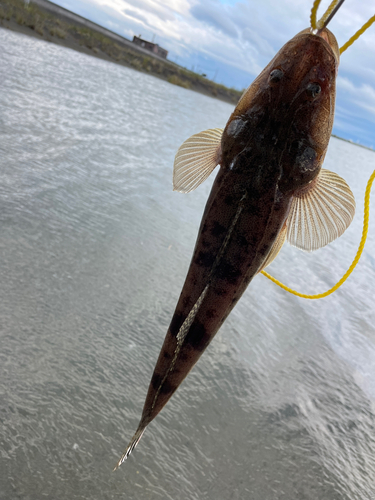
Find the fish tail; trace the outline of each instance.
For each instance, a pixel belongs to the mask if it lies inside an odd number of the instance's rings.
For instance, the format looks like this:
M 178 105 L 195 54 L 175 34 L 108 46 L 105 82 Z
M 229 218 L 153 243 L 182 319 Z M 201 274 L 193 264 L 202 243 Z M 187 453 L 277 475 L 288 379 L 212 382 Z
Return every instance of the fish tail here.
M 139 442 L 146 428 L 146 427 L 141 426 L 143 427 L 139 427 L 128 445 L 128 446 L 113 470 L 114 471 L 118 469 L 128 457 L 137 445 Z

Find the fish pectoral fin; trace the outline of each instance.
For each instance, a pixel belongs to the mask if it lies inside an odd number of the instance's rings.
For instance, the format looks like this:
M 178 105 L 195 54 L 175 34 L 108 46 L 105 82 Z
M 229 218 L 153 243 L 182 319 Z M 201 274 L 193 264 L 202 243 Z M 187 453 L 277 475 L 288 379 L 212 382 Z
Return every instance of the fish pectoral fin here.
M 180 192 L 187 193 L 192 191 L 204 181 L 221 161 L 221 140 L 223 129 L 216 128 L 206 130 L 192 136 L 183 143 L 178 150 L 175 157 L 173 175 L 173 189 Z
M 285 222 L 277 237 L 265 261 L 262 266 L 259 270 L 258 273 L 264 270 L 276 257 L 280 251 L 285 241 L 287 232 L 287 227 Z
M 342 235 L 349 226 L 354 216 L 355 210 L 355 200 L 352 192 L 345 180 L 335 173 L 322 168 L 316 179 L 306 188 L 297 193 L 293 198 L 287 222 L 287 239 L 290 244 L 306 251 L 313 251 L 326 245 Z

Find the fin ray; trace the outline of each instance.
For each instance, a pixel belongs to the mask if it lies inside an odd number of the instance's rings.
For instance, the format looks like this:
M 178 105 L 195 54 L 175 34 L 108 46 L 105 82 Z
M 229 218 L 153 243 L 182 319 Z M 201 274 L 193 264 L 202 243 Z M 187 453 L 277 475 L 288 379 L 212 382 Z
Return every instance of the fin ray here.
M 183 143 L 178 150 L 174 161 L 173 180 L 173 190 L 185 193 L 191 192 L 203 182 L 211 173 L 219 163 L 221 150 L 221 137 L 224 129 L 215 128 L 217 129 L 209 129 L 192 136 Z
M 286 224 L 284 224 L 277 237 L 267 257 L 262 266 L 259 270 L 258 273 L 264 270 L 267 266 L 271 264 L 272 262 L 276 257 L 280 251 L 282 247 L 285 242 L 287 233 L 287 228 Z
M 323 168 L 317 177 L 310 186 L 294 196 L 287 222 L 287 239 L 290 244 L 306 251 L 313 251 L 326 245 L 342 235 L 349 226 L 354 216 L 355 210 L 355 200 L 353 194 L 345 180 L 335 173 Z
M 137 430 L 125 451 L 118 462 L 113 470 L 117 470 L 129 456 L 131 453 L 135 448 L 139 442 L 146 428 L 147 427 L 141 427 L 137 429 Z

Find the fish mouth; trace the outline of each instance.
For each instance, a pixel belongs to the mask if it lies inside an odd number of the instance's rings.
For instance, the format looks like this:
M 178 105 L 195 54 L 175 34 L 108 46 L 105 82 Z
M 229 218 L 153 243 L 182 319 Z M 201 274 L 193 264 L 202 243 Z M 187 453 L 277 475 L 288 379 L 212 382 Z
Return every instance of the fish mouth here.
M 340 50 L 336 39 L 334 34 L 330 30 L 326 28 L 322 28 L 321 30 L 315 30 L 311 28 L 306 28 L 296 35 L 292 40 L 296 40 L 303 36 L 307 36 L 306 35 L 320 38 L 320 39 L 324 40 L 323 44 L 328 45 L 327 50 L 332 53 L 336 61 L 336 67 L 338 68 L 340 60 Z
M 336 5 L 331 9 L 333 2 L 324 15 L 321 20 L 316 23 L 316 28 L 314 29 L 311 28 L 311 33 L 324 39 L 328 43 L 332 50 L 336 59 L 337 63 L 339 63 L 340 55 L 340 50 L 337 44 L 337 42 L 333 34 L 326 28 L 329 23 L 339 10 L 345 0 L 337 0 Z
M 340 59 L 340 50 L 336 39 L 332 32 L 327 29 L 328 28 L 324 28 L 322 29 L 317 32 L 311 29 L 311 33 L 322 38 L 327 42 L 331 49 L 334 55 L 338 66 Z

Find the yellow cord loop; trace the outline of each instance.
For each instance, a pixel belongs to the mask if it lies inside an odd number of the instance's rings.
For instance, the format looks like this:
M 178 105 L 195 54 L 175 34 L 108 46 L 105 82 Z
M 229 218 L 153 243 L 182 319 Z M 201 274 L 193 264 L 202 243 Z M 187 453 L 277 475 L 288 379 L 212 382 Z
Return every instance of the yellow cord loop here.
M 321 0 L 315 0 L 311 11 L 310 21 L 311 27 L 313 30 L 318 29 L 322 26 L 323 26 L 327 19 L 330 15 L 338 3 L 339 0 L 333 0 L 329 6 L 325 13 L 319 21 L 315 20 L 317 19 L 317 11 L 320 4 Z
M 283 289 L 299 297 L 309 299 L 317 299 L 325 297 L 331 294 L 343 284 L 355 268 L 361 256 L 366 240 L 368 232 L 369 213 L 370 201 L 370 193 L 375 176 L 375 169 L 367 184 L 364 203 L 364 216 L 362 236 L 357 253 L 352 263 L 346 272 L 336 285 L 327 291 L 323 293 L 311 295 L 300 293 L 286 286 L 265 271 L 261 271 L 261 273 Z M 314 0 L 313 6 L 311 12 L 310 23 L 313 30 L 319 29 L 324 23 L 338 3 L 339 0 L 333 0 L 325 13 L 317 23 L 317 11 L 321 0 Z M 375 15 L 364 24 L 362 28 L 355 33 L 340 49 L 340 55 L 361 36 L 375 21 Z
M 317 12 L 318 8 L 321 1 L 322 0 L 314 0 L 313 6 L 311 11 L 310 22 L 311 26 L 313 30 L 317 29 L 317 20 L 316 22 Z
M 343 284 L 355 268 L 361 256 L 366 240 L 368 232 L 370 201 L 370 194 L 373 182 L 375 178 L 375 169 L 370 177 L 366 187 L 364 203 L 364 216 L 362 236 L 357 253 L 352 263 L 339 282 L 326 292 L 312 295 L 304 294 L 298 292 L 286 286 L 266 272 L 262 270 L 262 274 L 279 286 L 285 290 L 297 296 L 308 299 L 317 299 L 325 297 L 331 294 Z
M 323 26 L 325 22 L 332 12 L 338 3 L 339 0 L 333 0 L 329 6 L 325 13 L 319 21 L 317 21 L 317 11 L 320 4 L 322 0 L 314 0 L 313 6 L 311 11 L 310 22 L 311 28 L 314 30 L 318 29 Z M 340 48 L 340 55 L 359 38 L 375 21 L 375 14 Z
M 338 3 L 339 0 L 333 0 L 329 6 L 327 10 L 320 20 L 317 23 L 317 29 L 320 29 L 325 23 L 328 18 L 331 14 L 334 9 Z

